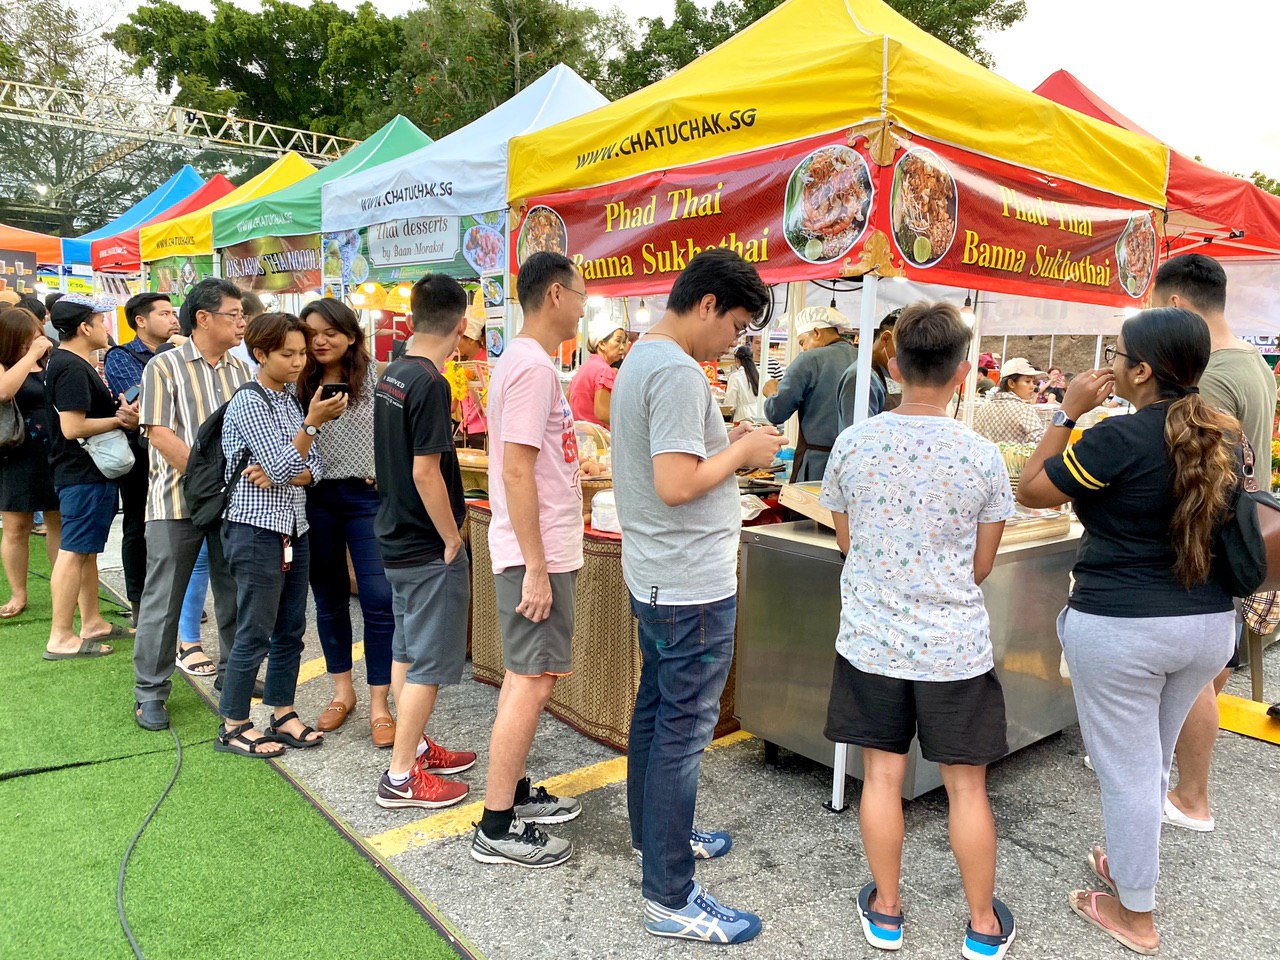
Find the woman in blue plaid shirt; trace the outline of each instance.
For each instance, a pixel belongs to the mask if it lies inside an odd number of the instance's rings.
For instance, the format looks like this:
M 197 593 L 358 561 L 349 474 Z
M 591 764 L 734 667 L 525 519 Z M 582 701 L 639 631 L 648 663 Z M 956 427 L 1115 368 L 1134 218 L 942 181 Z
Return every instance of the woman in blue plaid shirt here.
M 222 751 L 258 758 L 278 755 L 286 745 L 299 749 L 320 746 L 324 737 L 300 720 L 293 706 L 305 630 L 309 564 L 305 488 L 323 479 L 323 463 L 313 444 L 320 428 L 345 412 L 347 399 L 341 394 L 326 400 L 316 393 L 305 414 L 296 396 L 296 384 L 306 361 L 310 329 L 293 314 L 264 314 L 249 323 L 244 342 L 260 366 L 257 378 L 238 391 L 227 406 L 222 435 L 228 481 L 241 470 L 224 515 L 221 534 L 229 566 L 237 584 L 237 630 L 221 695 L 220 712 L 224 720 L 215 747 Z M 273 721 L 265 732 L 255 730 L 249 718 L 250 700 L 259 666 L 269 652 L 263 703 L 273 708 Z

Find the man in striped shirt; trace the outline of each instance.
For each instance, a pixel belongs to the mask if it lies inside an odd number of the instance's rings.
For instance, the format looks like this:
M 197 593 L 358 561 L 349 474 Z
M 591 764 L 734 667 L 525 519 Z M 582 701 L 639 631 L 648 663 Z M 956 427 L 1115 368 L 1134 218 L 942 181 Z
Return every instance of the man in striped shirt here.
M 180 484 L 189 453 L 201 424 L 253 376 L 246 365 L 228 352 L 242 341 L 246 325 L 239 289 L 229 281 L 211 277 L 192 287 L 183 310 L 183 333 L 191 337 L 184 345 L 154 358 L 145 368 L 142 384 L 140 422 L 149 442 L 151 479 L 146 512 L 147 574 L 140 609 L 134 651 L 136 722 L 146 730 L 163 730 L 170 725 L 165 705 L 171 690 L 171 679 L 178 657 L 194 669 L 209 661 L 197 643 L 178 651 L 178 628 L 184 594 L 204 538 L 191 523 Z M 236 631 L 236 585 L 228 569 L 219 536 L 208 536 L 208 562 L 220 643 L 217 688 L 220 684 Z

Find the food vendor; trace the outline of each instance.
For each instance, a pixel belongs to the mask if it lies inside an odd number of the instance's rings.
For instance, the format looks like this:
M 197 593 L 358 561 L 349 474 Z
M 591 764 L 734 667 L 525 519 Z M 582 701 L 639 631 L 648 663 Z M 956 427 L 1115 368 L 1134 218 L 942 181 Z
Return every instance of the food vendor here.
M 974 417 L 974 430 L 994 442 L 1027 443 L 1038 443 L 1045 433 L 1045 423 L 1033 407 L 1036 390 L 1036 378 L 1044 374 L 1037 370 L 1023 357 L 1009 359 L 1001 369 L 1001 378 L 998 391 L 976 410 Z
M 857 350 L 840 335 L 853 329 L 848 319 L 833 307 L 811 307 L 800 311 L 795 318 L 797 340 L 803 352 L 791 363 L 781 381 L 769 381 L 765 386 L 764 415 L 772 423 L 781 427 L 794 413 L 800 416 L 799 440 L 796 448 L 792 482 L 822 481 L 829 452 L 838 434 L 839 416 L 839 384 L 847 369 L 857 360 Z
M 626 330 L 610 317 L 598 317 L 589 323 L 587 341 L 590 354 L 571 380 L 569 391 L 570 408 L 576 420 L 589 422 L 608 428 L 610 424 L 610 405 L 613 386 L 617 373 L 613 365 L 625 355 L 628 343 Z
M 487 426 L 485 411 L 468 390 L 468 395 L 462 400 L 462 424 L 466 439 L 466 447 L 472 449 L 484 449 Z M 466 330 L 459 340 L 458 357 L 460 362 L 487 362 L 487 352 L 484 345 L 485 329 L 485 318 L 481 316 L 473 316 L 468 319 Z

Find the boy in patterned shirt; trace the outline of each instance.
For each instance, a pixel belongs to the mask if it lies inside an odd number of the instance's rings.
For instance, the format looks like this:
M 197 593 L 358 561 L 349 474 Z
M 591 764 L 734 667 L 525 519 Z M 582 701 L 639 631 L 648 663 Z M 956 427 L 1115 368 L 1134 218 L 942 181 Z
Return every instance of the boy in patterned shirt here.
M 895 329 L 896 357 L 888 362 L 892 377 L 903 384 L 902 402 L 895 410 L 852 426 L 837 437 L 827 469 L 820 503 L 832 510 L 840 550 L 847 556 L 841 579 L 842 609 L 826 735 L 830 740 L 862 747 L 865 777 L 858 819 L 872 879 L 858 896 L 864 933 L 871 946 L 895 951 L 902 945 L 903 921 L 899 890 L 904 827 L 900 795 L 913 737 L 918 737 L 923 758 L 939 763 L 950 804 L 951 836 L 971 915 L 963 950 L 965 957 L 1002 957 L 1015 936 L 1013 916 L 994 896 L 996 836 L 985 785 L 986 765 L 1008 753 L 1003 694 L 994 670 L 988 618 L 979 586 L 992 569 L 1005 522 L 1015 512 L 1009 479 L 999 448 L 947 414 L 947 404 L 970 369 L 966 357 L 972 335 L 953 305 L 923 302 L 904 308 Z

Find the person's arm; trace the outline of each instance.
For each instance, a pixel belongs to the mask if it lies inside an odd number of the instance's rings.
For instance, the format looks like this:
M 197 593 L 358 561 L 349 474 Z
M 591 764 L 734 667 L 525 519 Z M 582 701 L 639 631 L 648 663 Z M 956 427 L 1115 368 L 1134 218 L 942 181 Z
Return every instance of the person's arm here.
M 980 586 L 990 574 L 999 548 L 1005 526 L 1005 521 L 990 523 L 979 523 L 977 527 L 977 535 L 974 559 L 974 582 Z
M 104 387 L 96 373 L 77 365 L 73 368 L 63 368 L 47 386 L 46 391 L 49 403 L 59 414 L 59 426 L 65 438 L 72 440 L 88 439 L 122 427 L 131 427 L 137 423 L 137 404 L 122 404 L 112 417 L 90 418 L 86 414 L 93 404 L 95 394 Z
M 1017 495 L 1017 502 L 1032 508 L 1057 507 L 1071 500 L 1103 489 L 1118 472 L 1128 452 L 1122 443 L 1116 443 L 1106 421 L 1085 432 L 1081 440 L 1068 450 L 1072 429 L 1050 426 L 1034 452 L 1023 467 Z M 1076 420 L 1097 407 L 1110 393 L 1114 380 L 1111 370 L 1095 370 L 1078 375 L 1064 394 L 1062 409 L 1068 418 Z
M 838 547 L 842 556 L 847 556 L 850 548 L 850 539 L 848 519 L 847 514 L 832 511 L 832 517 L 834 530 Z
M 138 372 L 133 359 L 133 355 L 123 348 L 113 348 L 108 350 L 103 362 L 103 371 L 107 384 L 113 395 L 123 394 L 139 383 L 140 377 L 135 376 Z
M 291 442 L 282 437 L 277 417 L 266 399 L 249 390 L 236 395 L 226 413 L 226 419 L 244 439 L 253 461 L 272 486 L 283 486 L 299 476 L 307 467 L 304 457 L 309 452 L 314 438 L 299 429 Z
M 189 446 L 179 438 L 177 434 L 170 428 L 161 426 L 149 426 L 146 431 L 149 444 L 154 449 L 180 474 L 185 473 L 190 450 Z
M 704 496 L 734 474 L 740 467 L 763 468 L 771 464 L 777 452 L 787 444 L 785 438 L 772 427 L 765 427 L 747 433 L 721 453 L 706 459 L 692 453 L 661 453 L 653 457 L 655 490 L 665 504 L 672 507 L 683 505 Z
M 0 365 L 0 402 L 12 402 L 30 374 L 37 369 L 39 361 L 52 347 L 52 342 L 42 335 L 38 335 L 33 340 L 26 354 L 7 369 Z
M 447 489 L 440 468 L 440 454 L 414 455 L 412 472 L 414 483 L 427 513 L 445 546 L 444 561 L 450 564 L 457 556 L 462 544 L 461 535 L 454 517 Z
M 1025 438 L 1024 442 L 1031 443 L 1038 443 L 1044 438 L 1046 431 L 1046 424 L 1035 411 L 1033 406 L 1024 404 L 1020 412 L 1022 419 Z
M 767 398 L 764 404 L 765 417 L 775 425 L 784 424 L 791 416 L 797 412 L 810 392 L 814 369 L 814 362 L 809 354 L 802 354 L 788 369 L 778 386 L 776 394 Z
M 605 427 L 610 427 L 611 389 L 600 387 L 595 390 L 593 401 L 593 411 L 596 419 Z
M 510 521 L 525 563 L 525 570 L 521 602 L 515 611 L 535 623 L 548 619 L 552 603 L 552 592 L 540 527 L 538 492 L 535 472 L 538 448 L 519 443 L 504 442 L 502 481 L 504 485 Z
M 176 406 L 174 396 L 177 388 L 167 362 L 171 358 L 172 353 L 161 360 L 149 363 L 144 369 L 141 383 L 140 410 L 139 420 L 149 443 L 174 470 L 181 474 L 185 473 L 190 450 L 189 446 L 177 434 Z
M 71 440 L 87 439 L 126 426 L 128 421 L 118 415 L 108 418 L 88 418 L 83 410 L 59 410 L 59 423 L 64 437 Z M 136 407 L 130 405 L 130 410 L 136 411 Z

